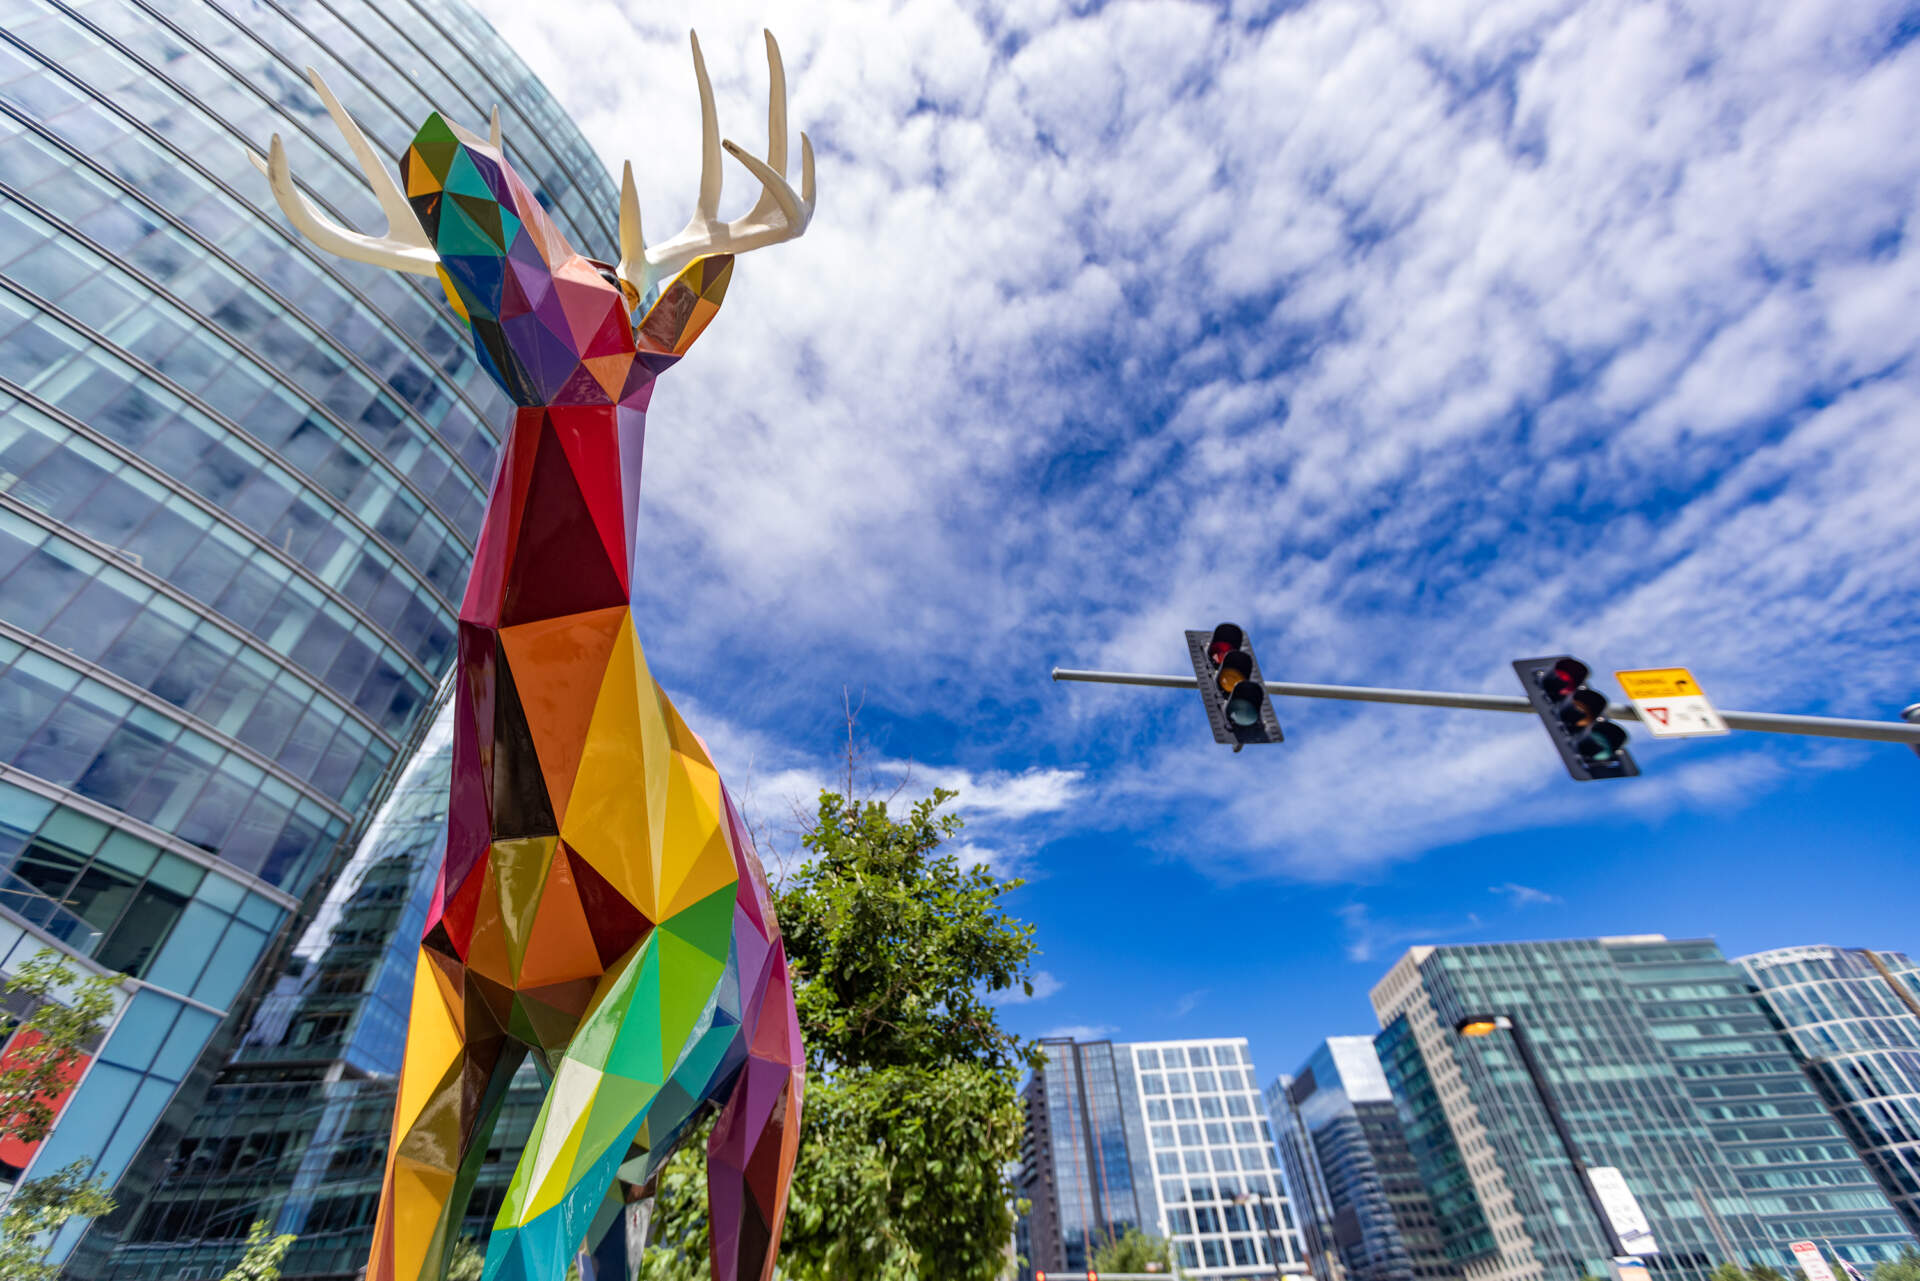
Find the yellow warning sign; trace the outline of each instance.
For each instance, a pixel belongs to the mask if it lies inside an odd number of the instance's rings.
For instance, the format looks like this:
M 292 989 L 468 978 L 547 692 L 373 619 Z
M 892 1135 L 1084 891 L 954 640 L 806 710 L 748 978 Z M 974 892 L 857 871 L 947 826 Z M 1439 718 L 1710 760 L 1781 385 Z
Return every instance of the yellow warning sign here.
M 1680 696 L 1696 696 L 1702 692 L 1688 669 L 1681 667 L 1619 671 L 1615 674 L 1629 700 L 1657 699 Z
M 1646 728 L 1655 738 L 1692 737 L 1723 734 L 1729 729 L 1686 668 L 1671 668 L 1616 671 L 1615 675 Z

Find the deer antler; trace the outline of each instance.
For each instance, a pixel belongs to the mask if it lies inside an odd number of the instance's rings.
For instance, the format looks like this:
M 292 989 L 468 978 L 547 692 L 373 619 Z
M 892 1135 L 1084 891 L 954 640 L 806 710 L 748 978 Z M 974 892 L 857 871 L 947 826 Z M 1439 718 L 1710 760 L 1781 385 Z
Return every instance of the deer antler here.
M 695 212 L 682 232 L 653 248 L 645 245 L 631 163 L 626 165 L 623 177 L 620 216 L 621 261 L 616 269 L 620 277 L 643 298 L 657 281 L 674 275 L 697 258 L 715 253 L 739 253 L 796 238 L 806 230 L 815 208 L 814 158 L 809 137 L 802 131 L 802 183 L 798 197 L 786 180 L 788 149 L 785 75 L 778 45 L 770 31 L 765 33 L 770 75 L 768 158 L 763 162 L 728 140 L 720 140 L 712 89 L 696 35 L 689 33 L 702 110 L 703 156 L 699 194 Z M 747 214 L 731 222 L 718 222 L 717 212 L 722 182 L 720 155 L 722 147 L 763 183 L 761 197 Z
M 424 276 L 434 276 L 440 260 L 391 172 L 316 70 L 307 68 L 311 82 L 352 151 L 367 182 L 389 221 L 385 235 L 371 236 L 343 227 L 322 213 L 296 188 L 281 135 L 273 134 L 267 159 L 248 149 L 247 154 L 254 167 L 268 177 L 278 204 L 292 223 L 319 247 L 341 257 Z M 502 145 L 498 106 L 491 114 L 489 143 L 497 149 Z M 477 144 L 481 139 L 449 121 L 457 136 Z

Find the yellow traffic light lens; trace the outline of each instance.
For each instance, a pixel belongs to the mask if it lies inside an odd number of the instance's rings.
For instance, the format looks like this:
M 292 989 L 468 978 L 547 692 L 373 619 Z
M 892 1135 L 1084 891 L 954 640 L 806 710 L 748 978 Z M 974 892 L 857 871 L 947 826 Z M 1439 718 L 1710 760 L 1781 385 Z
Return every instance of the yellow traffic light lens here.
M 1222 669 L 1217 679 L 1217 685 L 1222 692 L 1229 694 L 1246 678 L 1246 674 L 1233 667 L 1229 666 Z
M 1491 1020 L 1477 1020 L 1460 1025 L 1459 1031 L 1462 1036 L 1471 1037 L 1478 1037 L 1488 1035 L 1497 1030 L 1497 1024 Z

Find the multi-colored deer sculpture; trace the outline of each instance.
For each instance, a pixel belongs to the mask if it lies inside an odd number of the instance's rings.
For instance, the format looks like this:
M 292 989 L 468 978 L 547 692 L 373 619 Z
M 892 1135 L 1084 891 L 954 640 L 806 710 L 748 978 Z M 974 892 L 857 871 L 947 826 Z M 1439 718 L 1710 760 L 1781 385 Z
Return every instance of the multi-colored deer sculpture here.
M 719 307 L 736 253 L 800 236 L 814 210 L 813 152 L 803 133 L 801 194 L 788 186 L 784 72 L 770 34 L 770 142 L 764 162 L 719 139 L 713 97 L 696 38 L 692 47 L 703 116 L 703 166 L 696 212 L 680 235 L 646 247 L 630 164 L 622 185 L 619 264 L 596 263 L 574 250 L 503 156 L 497 110 L 489 139 L 430 114 L 392 175 L 316 73 L 311 78 L 390 222 L 385 236 L 360 235 L 329 220 L 298 192 L 279 136 L 259 166 L 291 222 L 326 251 L 439 280 L 483 364 L 518 406 L 501 452 L 459 617 L 455 740 L 447 848 L 421 948 L 368 1281 L 417 1281 L 442 1277 L 509 1081 L 530 1051 L 550 1086 L 487 1245 L 487 1281 L 559 1281 L 578 1249 L 599 1242 L 709 1104 L 721 1105 L 708 1147 L 708 1196 L 715 1281 L 771 1277 L 798 1143 L 804 1064 L 785 950 L 755 849 L 705 748 L 649 673 L 636 628 L 631 589 L 649 569 L 634 532 L 646 411 L 655 378 L 683 355 Z M 718 221 L 722 146 L 762 182 L 762 197 L 742 219 Z

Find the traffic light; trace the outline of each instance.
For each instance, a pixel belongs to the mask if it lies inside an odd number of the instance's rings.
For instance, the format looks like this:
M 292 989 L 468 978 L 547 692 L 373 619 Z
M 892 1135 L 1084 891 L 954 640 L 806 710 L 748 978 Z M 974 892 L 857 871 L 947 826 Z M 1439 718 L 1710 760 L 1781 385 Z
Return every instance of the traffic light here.
M 1562 757 L 1571 776 L 1578 781 L 1637 776 L 1640 771 L 1625 746 L 1629 735 L 1606 716 L 1607 696 L 1586 686 L 1589 667 L 1568 655 L 1517 660 L 1513 665 L 1530 701 Z
M 1242 628 L 1232 623 L 1222 623 L 1211 632 L 1189 631 L 1185 633 L 1195 673 L 1216 742 L 1232 744 L 1236 752 L 1249 743 L 1279 743 L 1285 738 L 1268 700 L 1253 652 Z

